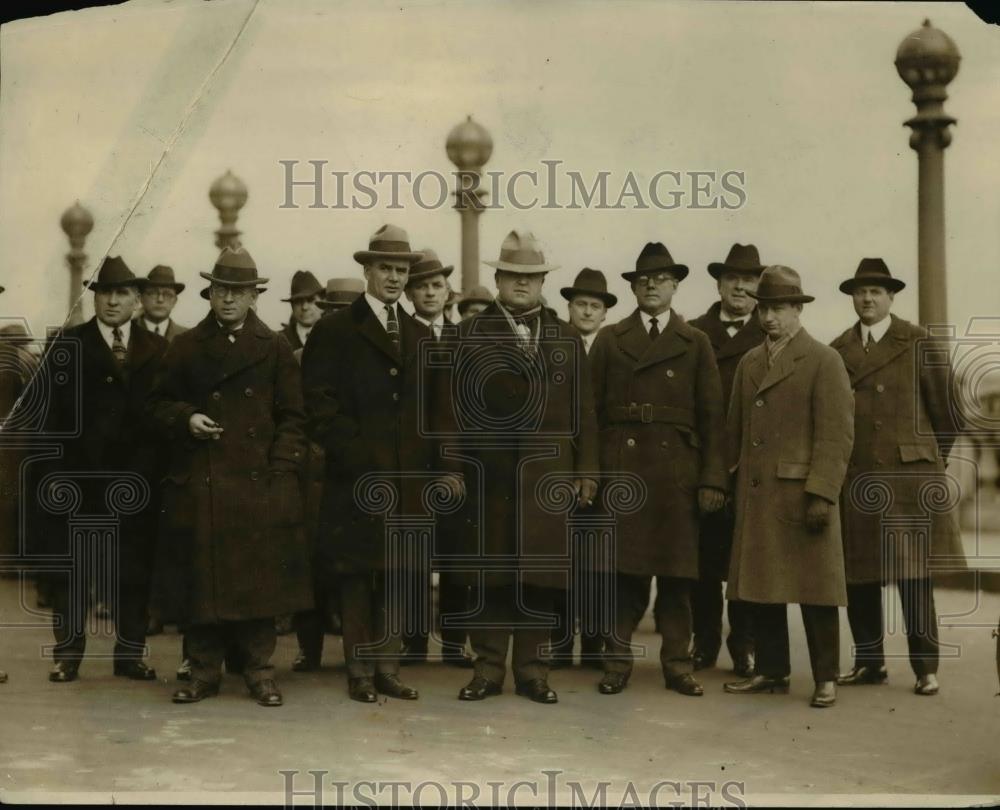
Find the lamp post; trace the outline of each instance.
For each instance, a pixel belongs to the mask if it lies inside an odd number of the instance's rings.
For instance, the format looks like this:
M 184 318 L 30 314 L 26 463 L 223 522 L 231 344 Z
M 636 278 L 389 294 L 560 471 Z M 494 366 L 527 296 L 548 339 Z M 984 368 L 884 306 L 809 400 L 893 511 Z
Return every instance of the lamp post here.
M 83 323 L 83 316 L 81 302 L 83 289 L 82 284 L 82 275 L 87 257 L 83 250 L 87 235 L 92 231 L 94 224 L 93 216 L 77 201 L 61 216 L 60 225 L 70 241 L 71 250 L 65 256 L 70 272 L 69 315 L 66 325 L 73 326 Z
M 470 114 L 466 120 L 453 128 L 449 134 L 446 143 L 446 153 L 458 170 L 458 185 L 455 192 L 456 201 L 455 206 L 461 217 L 461 258 L 462 292 L 466 293 L 479 284 L 479 251 L 478 216 L 482 213 L 485 191 L 479 188 L 482 167 L 490 158 L 493 148 L 492 138 L 484 127 L 473 121 Z
M 912 99 L 918 114 L 904 123 L 912 130 L 909 143 L 918 155 L 918 288 L 919 320 L 922 325 L 947 323 L 947 298 L 945 252 L 944 185 L 944 150 L 951 142 L 950 125 L 957 121 L 944 112 L 943 104 L 947 97 L 946 86 L 957 74 L 961 57 L 955 43 L 943 32 L 935 28 L 925 19 L 923 25 L 904 39 L 898 48 L 895 65 L 900 77 L 912 89 Z
M 248 193 L 245 183 L 233 174 L 230 169 L 225 174 L 214 181 L 209 190 L 209 197 L 212 204 L 218 211 L 221 227 L 215 232 L 216 238 L 215 244 L 220 250 L 226 247 L 236 248 L 240 244 L 239 239 L 241 232 L 237 229 L 235 224 L 240 210 L 247 201 Z

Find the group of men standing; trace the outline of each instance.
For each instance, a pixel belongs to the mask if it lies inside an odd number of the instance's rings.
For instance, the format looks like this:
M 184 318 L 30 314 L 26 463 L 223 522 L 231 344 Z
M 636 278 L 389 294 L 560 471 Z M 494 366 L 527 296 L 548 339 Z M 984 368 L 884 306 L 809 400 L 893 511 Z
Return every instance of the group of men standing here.
M 414 595 L 430 593 L 430 561 L 405 516 L 433 517 L 443 659 L 474 670 L 459 699 L 480 700 L 503 692 L 510 646 L 516 692 L 542 704 L 558 702 L 548 679 L 551 666 L 572 664 L 574 634 L 581 635 L 581 662 L 601 667 L 600 694 L 626 689 L 633 668 L 632 635 L 649 604 L 653 579 L 665 687 L 691 697 L 704 694 L 694 672 L 715 665 L 722 644 L 723 582 L 728 580 L 729 651 L 738 680 L 724 686 L 729 693 L 786 692 L 790 676 L 787 603 L 801 605 L 815 684 L 811 706 L 832 706 L 836 686 L 885 682 L 881 586 L 895 581 L 902 599 L 917 694 L 936 694 L 938 645 L 930 572 L 931 557 L 962 558 L 953 514 L 936 514 L 929 538 L 884 532 L 858 489 L 875 482 L 890 489 L 897 508 L 916 507 L 923 483 L 944 479 L 948 452 L 961 427 L 947 365 L 918 362 L 925 331 L 890 314 L 893 297 L 904 286 L 879 259 L 865 259 L 840 289 L 852 298 L 859 320 L 829 347 L 811 338 L 799 321 L 809 297 L 796 270 L 762 263 L 754 245 L 734 245 L 725 261 L 708 265 L 720 298 L 702 317 L 687 322 L 674 310 L 674 296 L 689 272 L 661 243 L 648 243 L 626 273 L 636 309 L 617 323 L 602 325 L 616 301 L 602 272 L 586 267 L 561 293 L 570 306 L 568 324 L 543 303 L 543 284 L 551 266 L 531 233 L 511 231 L 493 262 L 496 296 L 478 287 L 459 302 L 460 324 L 447 320 L 450 271 L 431 249 L 412 250 L 405 230 L 386 224 L 355 255 L 365 281 L 332 280 L 325 291 L 309 272 L 292 280 L 292 320 L 280 335 L 259 321 L 254 304 L 268 284 L 245 249 L 225 249 L 205 279 L 209 311 L 197 327 L 179 331 L 156 304 L 183 289 L 163 267 L 138 280 L 119 258 L 108 258 L 93 282 L 95 318 L 53 340 L 80 340 L 83 431 L 54 466 L 64 471 L 129 471 L 151 483 L 148 505 L 121 525 L 115 674 L 143 681 L 156 676 L 141 660 L 156 542 L 169 551 L 172 593 L 181 607 L 191 679 L 174 693 L 175 702 L 196 702 L 218 693 L 223 663 L 235 651 L 250 692 L 262 706 L 282 704 L 270 660 L 275 647 L 275 616 L 295 613 L 300 645 L 297 672 L 319 667 L 326 617 L 339 614 L 351 699 L 418 698 L 418 691 L 400 678 L 400 663 L 425 660 L 433 621 Z M 567 576 L 573 518 L 594 513 L 615 515 L 614 567 L 581 583 Z M 67 584 L 54 604 L 55 681 L 74 681 L 85 647 L 72 615 L 87 607 Z M 847 605 L 857 655 L 851 672 L 839 676 L 839 607 Z M 619 478 L 642 482 L 643 502 L 619 512 L 603 496 Z M 52 402 L 52 430 L 71 422 L 66 403 Z M 572 495 L 559 509 L 546 494 L 554 486 Z M 594 623 L 603 605 L 613 618 L 609 629 Z M 447 495 L 437 514 L 428 487 Z M 411 316 L 398 303 L 405 293 L 416 312 Z M 139 294 L 145 314 L 131 320 Z

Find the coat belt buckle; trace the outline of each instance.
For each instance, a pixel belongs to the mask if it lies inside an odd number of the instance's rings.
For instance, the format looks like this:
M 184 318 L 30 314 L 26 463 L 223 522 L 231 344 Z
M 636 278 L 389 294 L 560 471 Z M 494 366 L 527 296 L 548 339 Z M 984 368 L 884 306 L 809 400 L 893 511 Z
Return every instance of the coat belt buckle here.
M 653 405 L 650 403 L 644 403 L 641 405 L 640 416 L 641 422 L 645 424 L 653 423 Z

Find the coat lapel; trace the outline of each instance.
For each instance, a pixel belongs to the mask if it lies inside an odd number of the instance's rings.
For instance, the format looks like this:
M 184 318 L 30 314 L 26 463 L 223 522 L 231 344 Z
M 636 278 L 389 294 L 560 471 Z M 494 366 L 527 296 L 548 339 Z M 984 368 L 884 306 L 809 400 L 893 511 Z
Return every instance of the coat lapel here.
M 614 326 L 619 349 L 637 363 L 650 347 L 651 343 L 649 336 L 644 327 L 637 308 L 631 315 Z
M 351 304 L 351 311 L 360 334 L 388 357 L 398 365 L 402 365 L 402 359 L 396 350 L 391 340 L 368 303 L 366 298 L 363 294 Z M 403 339 L 401 326 L 401 340 Z
M 797 360 L 805 355 L 809 337 L 804 328 L 801 328 L 788 345 L 781 351 L 774 365 L 767 370 L 757 389 L 758 394 L 768 389 L 793 373 Z M 762 356 L 765 367 L 767 354 L 766 345 L 762 349 Z
M 636 367 L 637 370 L 656 364 L 664 360 L 679 356 L 685 353 L 689 346 L 689 341 L 679 333 L 678 328 L 679 316 L 670 309 L 668 321 L 660 335 L 653 341 L 649 342 Z M 640 319 L 640 330 L 643 329 Z
M 125 375 L 122 368 L 116 360 L 110 348 L 105 341 L 99 330 L 96 315 L 87 324 L 81 335 L 81 342 L 84 350 L 91 358 L 96 367 L 105 375 L 110 374 L 120 380 L 125 380 Z
M 130 372 L 138 371 L 153 357 L 156 352 L 157 339 L 146 330 L 142 328 L 138 329 L 133 328 L 128 349 L 128 367 Z
M 899 320 L 895 316 L 890 316 L 892 320 L 889 328 L 883 338 L 876 343 L 866 355 L 864 351 L 860 336 L 860 326 L 857 327 L 857 346 L 860 351 L 861 361 L 858 365 L 857 372 L 851 375 L 851 382 L 853 386 L 862 379 L 882 368 L 908 349 L 909 343 L 906 333 Z
M 233 376 L 267 356 L 269 350 L 271 333 L 251 309 L 248 313 L 242 329 L 237 333 L 235 342 L 230 342 L 225 332 L 219 326 L 214 314 L 210 311 L 204 320 L 195 327 L 198 340 L 204 344 L 206 356 L 211 365 L 211 379 L 215 384 Z

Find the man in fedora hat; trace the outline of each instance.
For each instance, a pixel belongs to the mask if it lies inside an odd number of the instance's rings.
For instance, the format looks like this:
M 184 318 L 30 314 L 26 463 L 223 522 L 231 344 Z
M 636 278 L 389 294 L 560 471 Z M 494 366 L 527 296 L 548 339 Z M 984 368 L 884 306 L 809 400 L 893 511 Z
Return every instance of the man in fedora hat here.
M 137 327 L 162 336 L 170 342 L 178 335 L 186 331 L 188 327 L 179 325 L 172 320 L 171 314 L 177 303 L 179 294 L 185 289 L 185 284 L 176 281 L 173 269 L 165 265 L 157 265 L 150 271 L 145 279 L 140 279 L 140 297 L 142 312 L 132 320 Z
M 847 584 L 848 616 L 854 641 L 855 656 L 853 669 L 836 680 L 843 685 L 878 684 L 888 679 L 883 648 L 882 585 L 895 583 L 902 607 L 911 667 L 916 677 L 915 694 L 936 695 L 939 645 L 930 566 L 931 558 L 947 559 L 949 567 L 964 560 L 963 546 L 953 507 L 931 511 L 929 538 L 924 532 L 884 532 L 882 522 L 887 513 L 873 513 L 865 490 L 890 491 L 894 520 L 907 513 L 927 519 L 920 492 L 936 483 L 947 491 L 945 463 L 963 422 L 951 391 L 949 364 L 925 362 L 926 350 L 947 358 L 947 345 L 929 346 L 927 330 L 890 314 L 895 295 L 905 287 L 880 258 L 863 258 L 854 276 L 840 284 L 840 291 L 851 296 L 858 321 L 830 344 L 840 353 L 849 374 L 855 400 L 854 420 L 855 440 L 841 503 Z
M 756 303 L 751 294 L 755 291 L 763 269 L 756 246 L 736 243 L 731 248 L 724 262 L 713 262 L 708 265 L 708 273 L 716 280 L 719 298 L 703 315 L 690 321 L 690 325 L 704 332 L 712 344 L 721 377 L 723 400 L 728 407 L 737 365 L 745 353 L 762 342 L 765 334 L 754 311 Z M 702 517 L 700 531 L 699 578 L 692 591 L 693 659 L 695 671 L 714 666 L 721 646 L 722 637 L 723 583 L 728 571 L 733 528 L 732 509 L 723 509 Z M 726 642 L 735 673 L 747 678 L 753 672 L 753 641 L 750 609 L 738 601 L 728 601 L 727 610 L 730 630 Z
M 647 243 L 636 260 L 635 270 L 621 274 L 631 285 L 638 307 L 627 319 L 601 329 L 590 356 L 601 441 L 601 468 L 604 473 L 631 473 L 645 480 L 649 493 L 647 502 L 633 514 L 619 516 L 614 634 L 605 641 L 604 675 L 598 687 L 602 694 L 617 694 L 625 688 L 633 668 L 630 639 L 648 604 L 652 578 L 655 574 L 658 595 L 654 609 L 662 639 L 660 661 L 667 688 L 688 696 L 700 696 L 704 691 L 695 678 L 689 651 L 692 636 L 690 594 L 698 573 L 698 514 L 718 511 L 724 504 L 727 482 L 723 453 L 723 400 L 714 353 L 706 335 L 685 323 L 671 308 L 677 286 L 688 274 L 687 266 L 676 263 L 663 243 Z
M 282 326 L 281 332 L 288 341 L 294 351 L 302 349 L 313 327 L 324 312 L 319 303 L 324 294 L 324 289 L 310 270 L 298 270 L 292 276 L 290 296 L 282 301 L 291 305 L 291 314 L 288 323 Z
M 456 335 L 455 327 L 445 318 L 445 308 L 452 295 L 447 279 L 453 273 L 453 266 L 443 266 L 435 251 L 428 247 L 419 251 L 422 258 L 411 266 L 405 289 L 406 296 L 413 306 L 415 320 L 429 329 L 435 341 L 453 343 Z M 469 607 L 469 587 L 448 570 L 439 573 L 438 601 L 439 615 L 467 613 Z M 464 629 L 442 626 L 439 631 L 442 642 L 442 660 L 453 665 L 471 667 L 472 661 L 465 653 L 466 633 Z M 403 633 L 404 649 L 401 663 L 410 664 L 426 661 L 428 646 L 429 627 L 422 627 L 411 633 Z M 414 580 L 409 592 L 415 597 L 404 608 L 411 616 L 422 615 L 423 607 L 415 601 L 423 593 L 430 592 L 431 570 L 415 567 L 411 572 L 414 579 L 421 578 L 426 580 L 424 588 L 418 588 Z M 442 515 L 438 532 L 443 541 L 452 540 L 455 532 L 461 530 L 461 519 L 451 520 Z
M 210 311 L 200 323 L 174 340 L 151 398 L 151 409 L 163 436 L 171 441 L 170 469 L 164 483 L 163 514 L 171 547 L 176 550 L 183 572 L 183 602 L 187 615 L 186 647 L 191 659 L 191 681 L 172 695 L 175 703 L 193 703 L 217 694 L 228 643 L 234 644 L 242 661 L 242 674 L 253 698 L 263 707 L 283 704 L 270 661 L 276 645 L 275 617 L 312 606 L 308 550 L 302 525 L 302 499 L 298 476 L 306 451 L 300 373 L 287 341 L 264 325 L 252 309 L 268 279 L 260 277 L 255 263 L 247 250 L 226 248 L 221 252 L 212 271 L 199 273 L 210 285 L 201 294 L 210 301 Z
M 79 326 L 68 328 L 49 343 L 40 377 L 79 375 L 68 387 L 79 392 L 78 398 L 51 398 L 46 426 L 47 435 L 71 435 L 75 424 L 84 426 L 78 437 L 65 439 L 63 457 L 51 464 L 51 471 L 71 476 L 79 472 L 86 477 L 76 482 L 84 495 L 79 514 L 108 514 L 104 496 L 109 482 L 101 478 L 119 471 L 145 478 L 152 497 L 134 514 L 119 515 L 118 541 L 112 552 L 116 560 L 75 560 L 75 564 L 91 572 L 99 564 L 115 572 L 110 593 L 96 594 L 105 603 L 117 598 L 111 609 L 115 622 L 114 674 L 135 680 L 154 681 L 157 674 L 142 662 L 146 639 L 149 585 L 156 539 L 157 490 L 162 471 L 163 446 L 145 409 L 146 401 L 167 348 L 166 339 L 133 327 L 131 320 L 141 284 L 120 256 L 106 257 L 95 279 L 85 284 L 94 294 L 94 317 Z M 49 674 L 50 681 L 62 683 L 76 680 L 85 651 L 86 636 L 79 618 L 86 615 L 88 588 L 74 588 L 70 576 L 55 575 L 53 595 L 54 667 Z M 50 538 L 60 538 L 52 553 L 66 554 L 68 538 L 67 515 L 47 514 L 43 529 Z M 60 349 L 75 341 L 79 346 L 80 365 L 57 371 Z M 93 546 L 88 547 L 91 553 L 102 554 Z
M 462 321 L 466 320 L 478 314 L 487 308 L 493 301 L 493 296 L 486 287 L 480 285 L 474 287 L 466 293 L 462 294 L 457 304 L 457 310 Z
M 594 579 L 588 587 L 581 587 L 576 594 L 576 583 L 570 582 L 566 592 L 560 592 L 556 602 L 557 625 L 552 632 L 552 668 L 559 668 L 572 665 L 574 638 L 579 631 L 580 639 L 580 660 L 582 665 L 600 668 L 603 649 L 603 639 L 592 624 L 598 615 L 596 607 L 600 598 L 596 591 Z M 586 353 L 590 353 L 595 338 L 606 318 L 608 310 L 617 303 L 617 297 L 607 291 L 607 282 L 603 272 L 584 267 L 577 275 L 572 285 L 560 289 L 560 293 L 567 302 L 568 321 L 580 333 Z
M 364 267 L 365 293 L 345 309 L 319 320 L 301 358 L 311 438 L 326 449 L 326 477 L 318 550 L 324 566 L 323 576 L 340 578 L 344 652 L 347 664 L 349 697 L 360 702 L 375 702 L 379 693 L 402 699 L 416 699 L 419 693 L 399 679 L 399 617 L 389 614 L 398 607 L 400 594 L 388 592 L 402 561 L 386 557 L 386 515 L 370 515 L 355 496 L 355 487 L 365 475 L 376 474 L 392 481 L 398 493 L 398 513 L 419 512 L 422 483 L 409 473 L 429 470 L 432 460 L 432 446 L 419 435 L 419 341 L 431 333 L 398 305 L 411 268 L 422 256 L 411 249 L 404 229 L 386 224 L 370 237 L 368 249 L 356 252 L 353 258 Z
M 536 562 L 535 557 L 566 557 L 567 513 L 548 509 L 540 491 L 547 481 L 573 488 L 575 504 L 591 505 L 596 492 L 596 428 L 589 377 L 582 359 L 584 348 L 577 332 L 540 305 L 545 274 L 552 270 L 532 233 L 513 231 L 503 240 L 498 260 L 484 263 L 495 268 L 497 296 L 481 313 L 460 323 L 450 388 L 456 395 L 441 399 L 437 412 L 443 416 L 443 425 L 459 446 L 452 473 L 465 479 L 470 530 L 460 539 L 467 554 L 488 556 L 492 564 L 479 571 L 460 572 L 471 586 L 482 585 L 476 624 L 469 633 L 475 655 L 474 676 L 458 695 L 460 700 L 480 700 L 500 693 L 506 676 L 508 648 L 513 643 L 512 666 L 517 693 L 545 705 L 559 700 L 548 684 L 550 624 L 558 590 L 567 588 L 567 573 Z
M 803 304 L 815 300 L 803 292 L 797 271 L 775 264 L 764 269 L 755 294 L 758 316 L 768 338 L 745 354 L 737 367 L 728 417 L 730 469 L 736 472 L 735 505 L 736 520 L 728 581 L 728 598 L 752 603 L 756 651 L 755 675 L 724 686 L 727 693 L 788 692 L 790 669 L 786 604 L 799 603 L 806 632 L 815 687 L 810 705 L 819 708 L 834 705 L 839 653 L 839 606 L 846 604 L 843 549 L 837 505 L 854 437 L 853 396 L 845 367 L 837 352 L 813 339 L 799 323 Z
M 313 589 L 315 609 L 297 612 L 293 618 L 299 649 L 292 665 L 293 672 L 308 672 L 320 669 L 325 633 L 330 632 L 340 636 L 342 629 L 339 591 L 335 578 L 324 576 L 317 560 L 313 567 L 314 577 Z M 322 447 L 310 439 L 309 452 L 304 466 L 305 516 L 308 536 L 314 547 L 314 559 L 318 536 L 324 486 L 326 476 L 325 453 Z M 364 282 L 354 278 L 334 278 L 328 280 L 324 293 L 316 302 L 325 317 L 348 306 L 365 292 Z M 299 364 L 304 350 L 300 348 L 293 353 Z

